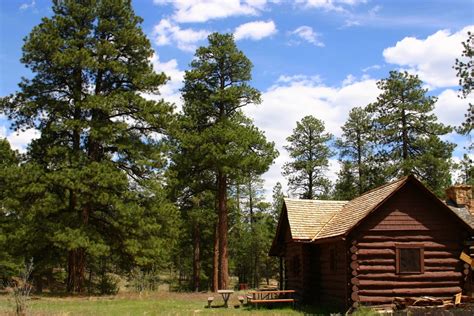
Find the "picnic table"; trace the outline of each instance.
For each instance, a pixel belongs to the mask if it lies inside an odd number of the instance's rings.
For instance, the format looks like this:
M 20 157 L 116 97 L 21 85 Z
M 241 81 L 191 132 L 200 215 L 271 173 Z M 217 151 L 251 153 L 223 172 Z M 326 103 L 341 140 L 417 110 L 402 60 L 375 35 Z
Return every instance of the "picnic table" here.
M 232 290 L 218 290 L 217 293 L 222 295 L 224 302 L 224 307 L 228 308 L 228 301 L 231 294 L 235 292 Z
M 265 303 L 270 303 L 289 302 L 294 303 L 295 301 L 292 296 L 295 292 L 295 290 L 265 290 L 263 291 L 255 291 L 249 292 L 247 297 L 248 299 L 248 303 L 254 304 Z

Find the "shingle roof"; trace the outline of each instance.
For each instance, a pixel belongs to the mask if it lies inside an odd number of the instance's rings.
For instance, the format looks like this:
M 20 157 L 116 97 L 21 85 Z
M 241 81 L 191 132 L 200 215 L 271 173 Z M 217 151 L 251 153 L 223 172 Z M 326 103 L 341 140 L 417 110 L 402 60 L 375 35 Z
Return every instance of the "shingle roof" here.
M 311 200 L 295 199 L 284 199 L 292 238 L 296 240 L 315 240 L 338 236 L 347 232 L 360 221 L 377 206 L 404 184 L 407 180 L 407 176 L 396 181 L 387 184 L 367 192 L 360 196 L 350 201 Z
M 459 218 L 460 218 L 468 225 L 473 229 L 474 229 L 474 217 L 466 207 L 456 207 L 448 204 L 448 206 L 453 212 L 457 214 Z
M 290 227 L 292 239 L 303 240 L 311 240 L 327 223 L 348 201 L 305 200 L 297 199 L 290 199 L 286 198 L 284 201 L 286 206 L 288 219 Z
M 312 241 L 341 236 L 348 233 L 370 213 L 383 203 L 402 187 L 406 183 L 410 180 L 414 181 L 430 192 L 414 176 L 407 176 L 369 191 L 358 197 L 350 201 L 303 200 L 299 199 L 284 199 L 292 240 Z M 465 208 L 458 208 L 447 204 L 435 197 L 441 205 L 444 205 L 460 218 L 467 226 L 474 230 L 474 216 Z M 275 239 L 270 252 L 272 255 L 276 255 L 276 239 Z M 281 223 L 282 217 L 280 217 L 279 228 Z
M 338 212 L 334 214 L 333 218 L 313 237 L 313 240 L 337 236 L 347 233 L 350 229 L 358 223 L 374 209 L 395 192 L 407 181 L 408 177 L 404 177 L 402 178 L 369 191 L 350 201 Z

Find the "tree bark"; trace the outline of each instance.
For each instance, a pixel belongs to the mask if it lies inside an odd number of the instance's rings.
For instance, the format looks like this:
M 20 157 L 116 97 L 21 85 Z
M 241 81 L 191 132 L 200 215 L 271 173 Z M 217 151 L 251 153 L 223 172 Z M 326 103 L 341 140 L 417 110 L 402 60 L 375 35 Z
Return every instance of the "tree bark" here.
M 199 224 L 196 223 L 194 226 L 193 241 L 193 290 L 197 292 L 198 291 L 200 290 L 200 273 L 201 269 L 200 252 L 200 244 L 201 240 L 200 235 L 200 231 Z
M 219 289 L 227 289 L 229 284 L 228 267 L 228 256 L 227 252 L 228 240 L 228 235 L 227 192 L 227 176 L 220 171 L 219 170 L 218 177 L 218 224 L 219 246 Z
M 84 284 L 85 276 L 84 278 L 85 269 L 84 271 L 85 265 L 85 250 L 82 248 L 78 248 L 69 251 L 68 258 L 68 273 L 67 288 L 68 292 L 73 293 L 82 293 L 84 289 Z
M 409 157 L 408 152 L 408 130 L 405 110 L 402 110 L 401 116 L 402 124 L 402 149 L 403 167 L 403 171 L 404 175 L 409 175 L 410 171 L 410 170 L 411 169 L 407 168 L 406 163 Z
M 213 252 L 213 265 L 212 286 L 212 291 L 215 292 L 218 290 L 219 286 L 218 280 L 219 278 L 219 237 L 218 228 L 219 224 L 217 223 L 216 222 L 215 229 L 214 239 Z

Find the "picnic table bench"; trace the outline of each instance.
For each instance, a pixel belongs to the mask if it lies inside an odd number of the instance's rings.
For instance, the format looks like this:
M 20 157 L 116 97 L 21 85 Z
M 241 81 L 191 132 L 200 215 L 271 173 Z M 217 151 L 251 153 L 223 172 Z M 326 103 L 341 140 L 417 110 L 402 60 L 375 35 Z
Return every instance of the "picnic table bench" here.
M 267 289 L 263 291 L 252 291 L 247 294 L 247 301 L 249 304 L 253 304 L 278 303 L 294 303 L 295 301 L 293 297 L 295 290 L 274 290 L 268 291 Z

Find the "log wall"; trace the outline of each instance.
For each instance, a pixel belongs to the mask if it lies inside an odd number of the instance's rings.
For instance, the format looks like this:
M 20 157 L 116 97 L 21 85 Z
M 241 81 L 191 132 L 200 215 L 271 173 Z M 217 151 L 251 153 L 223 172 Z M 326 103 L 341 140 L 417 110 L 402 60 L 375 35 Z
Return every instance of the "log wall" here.
M 451 297 L 462 290 L 469 271 L 459 259 L 459 255 L 463 249 L 463 241 L 466 237 L 466 230 L 454 216 L 434 201 L 430 196 L 413 184 L 407 184 L 381 207 L 368 217 L 348 236 L 349 270 L 351 277 L 348 288 L 349 298 L 347 302 L 357 306 L 361 304 L 382 304 L 391 303 L 393 298 L 399 296 L 420 296 Z M 397 274 L 396 267 L 396 248 L 401 245 L 421 245 L 424 250 L 424 273 L 418 274 Z
M 320 249 L 319 261 L 320 263 L 319 291 L 318 295 L 322 304 L 327 305 L 333 305 L 341 307 L 344 307 L 347 299 L 347 269 L 348 263 L 346 253 L 346 244 L 343 240 L 338 242 L 327 243 L 319 245 Z M 335 253 L 335 258 L 333 267 L 331 267 L 331 250 Z
M 286 244 L 285 258 L 285 273 L 286 281 L 285 279 L 286 289 L 296 290 L 295 297 L 300 300 L 304 295 L 304 287 L 303 282 L 304 278 L 302 260 L 304 258 L 303 253 L 303 244 L 295 242 L 290 242 Z

